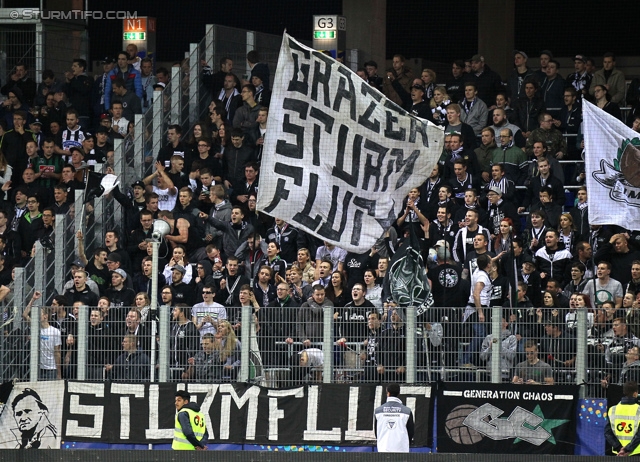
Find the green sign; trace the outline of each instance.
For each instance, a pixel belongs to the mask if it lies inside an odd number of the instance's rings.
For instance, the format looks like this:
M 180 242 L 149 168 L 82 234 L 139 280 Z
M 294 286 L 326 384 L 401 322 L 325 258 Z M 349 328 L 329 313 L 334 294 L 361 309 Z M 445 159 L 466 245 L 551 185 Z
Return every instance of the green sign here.
M 317 30 L 315 31 L 314 32 L 314 39 L 335 39 L 336 35 L 336 31 L 325 31 Z
M 123 39 L 126 40 L 145 40 L 145 32 L 125 32 L 123 35 Z

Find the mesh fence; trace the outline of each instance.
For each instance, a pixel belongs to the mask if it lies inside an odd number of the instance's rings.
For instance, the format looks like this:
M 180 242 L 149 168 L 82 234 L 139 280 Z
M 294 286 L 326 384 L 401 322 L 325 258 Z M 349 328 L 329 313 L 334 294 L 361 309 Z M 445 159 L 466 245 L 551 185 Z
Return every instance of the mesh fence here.
M 429 322 L 415 321 L 414 309 L 402 310 L 394 309 L 385 314 L 362 310 L 362 315 L 346 321 L 340 318 L 345 313 L 354 313 L 353 308 L 313 307 L 225 308 L 215 303 L 173 308 L 163 304 L 158 311 L 150 309 L 143 297 L 134 307 L 100 305 L 89 307 L 79 301 L 68 307 L 41 308 L 37 304 L 43 300 L 32 296 L 26 307 L 11 324 L 5 324 L 2 345 L 2 379 L 32 380 L 36 377 L 54 379 L 58 377 L 91 381 L 221 383 L 241 380 L 276 388 L 318 383 L 425 383 L 433 381 L 544 384 L 577 383 L 583 385 L 585 398 L 603 398 L 607 384 L 618 384 L 638 373 L 637 341 L 622 321 L 603 311 L 593 313 L 586 309 L 569 310 L 513 309 L 492 308 L 482 324 L 470 317 L 465 321 L 464 308 L 432 308 L 425 315 L 432 318 Z M 60 358 L 52 356 L 57 344 L 60 350 Z

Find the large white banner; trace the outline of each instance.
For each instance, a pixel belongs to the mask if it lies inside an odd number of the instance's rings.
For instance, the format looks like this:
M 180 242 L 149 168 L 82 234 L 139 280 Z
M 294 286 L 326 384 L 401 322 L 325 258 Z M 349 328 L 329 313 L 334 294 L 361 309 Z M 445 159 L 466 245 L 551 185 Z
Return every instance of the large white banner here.
M 442 129 L 399 108 L 348 68 L 326 55 L 301 44 L 285 33 L 279 57 L 269 112 L 261 169 L 258 209 L 349 251 L 360 252 L 368 251 L 398 216 L 404 198 L 411 188 L 420 186 L 428 177 L 442 152 L 444 135 Z
M 0 426 L 2 437 L 0 441 L 0 449 L 59 449 L 61 443 L 62 421 L 62 411 L 65 381 L 59 380 L 47 382 L 19 382 L 15 384 L 11 393 L 4 406 L 0 419 Z
M 591 224 L 615 224 L 631 230 L 640 229 L 640 134 L 632 130 L 616 118 L 603 111 L 596 106 L 585 101 L 583 108 L 583 118 L 585 142 L 585 164 L 586 182 L 588 190 L 589 220 Z

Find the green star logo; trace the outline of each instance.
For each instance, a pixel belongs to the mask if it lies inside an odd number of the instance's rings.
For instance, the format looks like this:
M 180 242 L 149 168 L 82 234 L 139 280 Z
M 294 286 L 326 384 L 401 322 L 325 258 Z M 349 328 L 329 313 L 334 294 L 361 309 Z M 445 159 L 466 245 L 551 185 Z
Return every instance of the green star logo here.
M 541 410 L 540 405 L 536 405 L 535 409 L 531 412 L 544 420 L 536 427 L 532 426 L 525 422 L 524 426 L 530 430 L 534 430 L 539 427 L 543 428 L 549 435 L 548 442 L 555 445 L 556 441 L 552 431 L 551 430 L 570 421 L 567 419 L 545 419 L 544 415 Z M 523 440 L 519 438 L 514 439 L 514 444 L 518 443 Z

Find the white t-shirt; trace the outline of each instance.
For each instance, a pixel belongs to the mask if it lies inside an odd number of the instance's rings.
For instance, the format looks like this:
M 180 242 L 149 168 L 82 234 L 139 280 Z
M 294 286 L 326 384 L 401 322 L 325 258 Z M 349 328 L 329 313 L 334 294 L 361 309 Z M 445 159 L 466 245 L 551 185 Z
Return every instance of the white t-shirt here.
M 474 271 L 471 277 L 471 292 L 468 300 L 468 304 L 475 307 L 475 301 L 473 295 L 474 290 L 476 283 L 481 282 L 485 284 L 481 292 L 480 297 L 480 301 L 482 306 L 489 306 L 491 296 L 492 286 L 491 281 L 486 271 L 478 269 L 479 270 Z
M 61 346 L 61 335 L 60 330 L 50 325 L 49 327 L 40 329 L 40 369 L 53 370 L 57 368 L 55 357 L 55 346 Z
M 215 321 L 227 319 L 226 308 L 222 305 L 214 302 L 210 305 L 206 305 L 204 301 L 193 306 L 192 311 L 192 316 L 196 318 L 196 324 L 200 324 L 205 316 L 210 316 Z M 207 333 L 216 334 L 216 328 L 210 323 L 205 323 L 200 330 L 200 336 L 202 337 Z
M 175 191 L 175 186 L 172 191 L 169 188 L 165 189 L 160 189 L 154 185 L 153 188 L 153 192 L 159 195 L 158 204 L 158 209 L 161 210 L 172 211 L 175 207 L 176 202 L 178 195 L 177 193 L 172 195 L 169 193 Z

